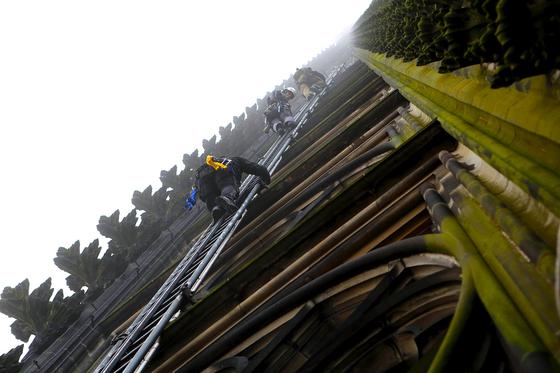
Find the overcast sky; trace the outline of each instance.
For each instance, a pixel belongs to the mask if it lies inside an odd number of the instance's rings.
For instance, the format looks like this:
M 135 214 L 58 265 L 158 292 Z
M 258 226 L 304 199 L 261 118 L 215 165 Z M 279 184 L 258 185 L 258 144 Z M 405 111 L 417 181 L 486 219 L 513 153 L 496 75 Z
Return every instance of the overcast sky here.
M 120 208 L 122 217 L 132 209 L 131 198 L 134 190 L 142 190 L 150 184 L 159 189 L 159 172 L 181 162 L 183 153 L 190 153 L 242 111 L 336 40 L 365 10 L 371 0 L 323 1 L 318 0 L 248 1 L 87 1 L 0 1 L 0 196 L 2 200 L 0 215 L 0 290 L 29 278 L 33 290 L 50 275 L 55 289 L 64 288 L 66 274 L 52 263 L 59 246 L 67 247 L 79 239 L 83 247 L 99 236 L 96 227 L 99 217 Z M 21 343 L 11 336 L 9 325 L 13 320 L 0 315 L 0 354 Z

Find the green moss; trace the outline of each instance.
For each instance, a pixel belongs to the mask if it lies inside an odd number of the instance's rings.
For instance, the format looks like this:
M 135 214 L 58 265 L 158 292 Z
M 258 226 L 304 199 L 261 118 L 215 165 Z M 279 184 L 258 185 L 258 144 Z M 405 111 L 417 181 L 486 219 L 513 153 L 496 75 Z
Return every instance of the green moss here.
M 547 127 L 556 129 L 557 134 L 550 138 L 553 142 L 535 134 L 540 129 L 534 127 L 534 121 L 523 122 L 529 115 L 517 119 L 533 130 L 529 131 L 495 116 L 490 108 L 484 109 L 471 98 L 469 104 L 463 94 L 454 93 L 458 82 L 448 76 L 443 77 L 426 68 L 420 68 L 372 54 L 366 51 L 356 51 L 360 58 L 385 77 L 389 77 L 403 95 L 429 115 L 437 118 L 448 133 L 463 143 L 537 200 L 544 203 L 553 212 L 560 216 L 560 179 L 556 163 L 560 156 L 560 127 L 554 124 L 555 117 L 560 116 L 560 107 L 555 100 L 543 97 L 538 111 L 531 111 L 536 118 L 544 118 L 549 114 Z M 519 93 L 510 90 L 502 93 L 507 95 Z M 507 137 L 503 139 L 503 134 L 512 133 Z M 477 95 L 485 93 L 478 91 Z
M 533 233 L 504 205 L 492 194 L 471 174 L 466 169 L 462 169 L 457 172 L 451 170 L 457 178 L 469 191 L 477 200 L 485 211 L 500 227 L 524 252 L 537 267 L 543 276 L 551 283 L 554 281 L 554 269 L 555 257 L 551 248 L 547 246 Z
M 452 193 L 452 198 L 457 207 L 459 222 L 471 239 L 492 272 L 528 322 L 550 351 L 560 360 L 560 341 L 555 334 L 560 328 L 560 320 L 555 308 L 552 284 L 546 282 L 534 266 L 523 258 L 516 249 L 512 247 L 501 232 L 474 200 L 457 190 Z
M 460 263 L 463 273 L 471 272 L 476 291 L 492 319 L 511 351 L 516 353 L 515 359 L 520 360 L 534 352 L 544 352 L 546 348 L 532 330 L 511 300 L 498 280 L 478 253 L 472 242 L 455 220 L 454 218 L 447 217 L 440 223 L 443 234 L 426 236 L 428 247 L 434 251 L 455 256 Z

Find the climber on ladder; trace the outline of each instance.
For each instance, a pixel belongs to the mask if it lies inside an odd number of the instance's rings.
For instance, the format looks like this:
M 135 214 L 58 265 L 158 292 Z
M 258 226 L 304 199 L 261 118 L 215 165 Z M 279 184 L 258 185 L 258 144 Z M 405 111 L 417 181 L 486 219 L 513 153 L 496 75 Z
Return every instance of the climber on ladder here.
M 265 118 L 265 133 L 269 133 L 270 129 L 282 136 L 286 132 L 294 128 L 296 125 L 289 102 L 291 100 L 295 97 L 296 91 L 294 87 L 288 87 L 281 90 L 274 90 L 267 98 L 267 102 L 268 106 L 264 112 Z
M 324 75 L 314 70 L 309 67 L 304 67 L 300 69 L 297 69 L 293 76 L 294 80 L 298 83 L 298 88 L 303 96 L 308 100 L 310 100 L 316 95 L 320 93 L 326 86 L 326 79 Z
M 211 213 L 215 223 L 226 213 L 234 213 L 238 208 L 236 201 L 239 194 L 239 186 L 241 182 L 242 173 L 246 173 L 258 176 L 264 184 L 270 184 L 270 175 L 266 167 L 260 165 L 240 157 L 233 157 L 230 159 L 222 157 L 218 158 L 211 155 L 207 155 L 205 162 L 196 172 L 196 178 L 190 195 L 187 197 L 185 206 L 189 211 L 195 206 L 197 197 L 206 203 L 207 208 Z

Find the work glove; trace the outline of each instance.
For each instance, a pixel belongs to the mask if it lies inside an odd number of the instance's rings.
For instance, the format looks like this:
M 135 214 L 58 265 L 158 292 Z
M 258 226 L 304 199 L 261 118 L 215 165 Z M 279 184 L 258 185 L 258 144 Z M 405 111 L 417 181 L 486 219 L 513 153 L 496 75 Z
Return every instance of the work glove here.
M 195 188 L 193 188 L 190 194 L 186 200 L 185 206 L 189 211 L 195 206 L 197 197 L 197 189 Z

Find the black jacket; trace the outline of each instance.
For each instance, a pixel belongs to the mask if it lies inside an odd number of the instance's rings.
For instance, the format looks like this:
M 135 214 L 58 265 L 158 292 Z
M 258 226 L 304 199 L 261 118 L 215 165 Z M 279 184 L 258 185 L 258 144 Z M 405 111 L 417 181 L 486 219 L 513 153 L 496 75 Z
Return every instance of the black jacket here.
M 267 98 L 267 102 L 268 106 L 264 113 L 266 117 L 270 117 L 271 118 L 279 116 L 279 112 L 281 111 L 291 115 L 291 107 L 287 99 L 282 95 L 281 90 L 274 90 Z
M 270 175 L 268 171 L 265 167 L 241 157 L 232 157 L 231 159 L 215 157 L 215 160 L 227 163 L 227 170 L 216 170 L 207 164 L 203 164 L 197 171 L 195 186 L 199 192 L 200 199 L 206 201 L 208 196 L 215 194 L 219 196 L 219 189 L 217 185 L 217 178 L 222 183 L 230 179 L 236 188 L 240 185 L 243 172 L 244 173 L 255 175 L 261 178 L 266 185 L 270 182 Z
M 268 171 L 265 167 L 241 157 L 233 157 L 228 165 L 228 169 L 231 168 L 231 171 L 234 175 L 238 184 L 240 183 L 242 177 L 242 173 L 245 173 L 255 175 L 261 178 L 265 184 L 270 183 L 270 175 Z

